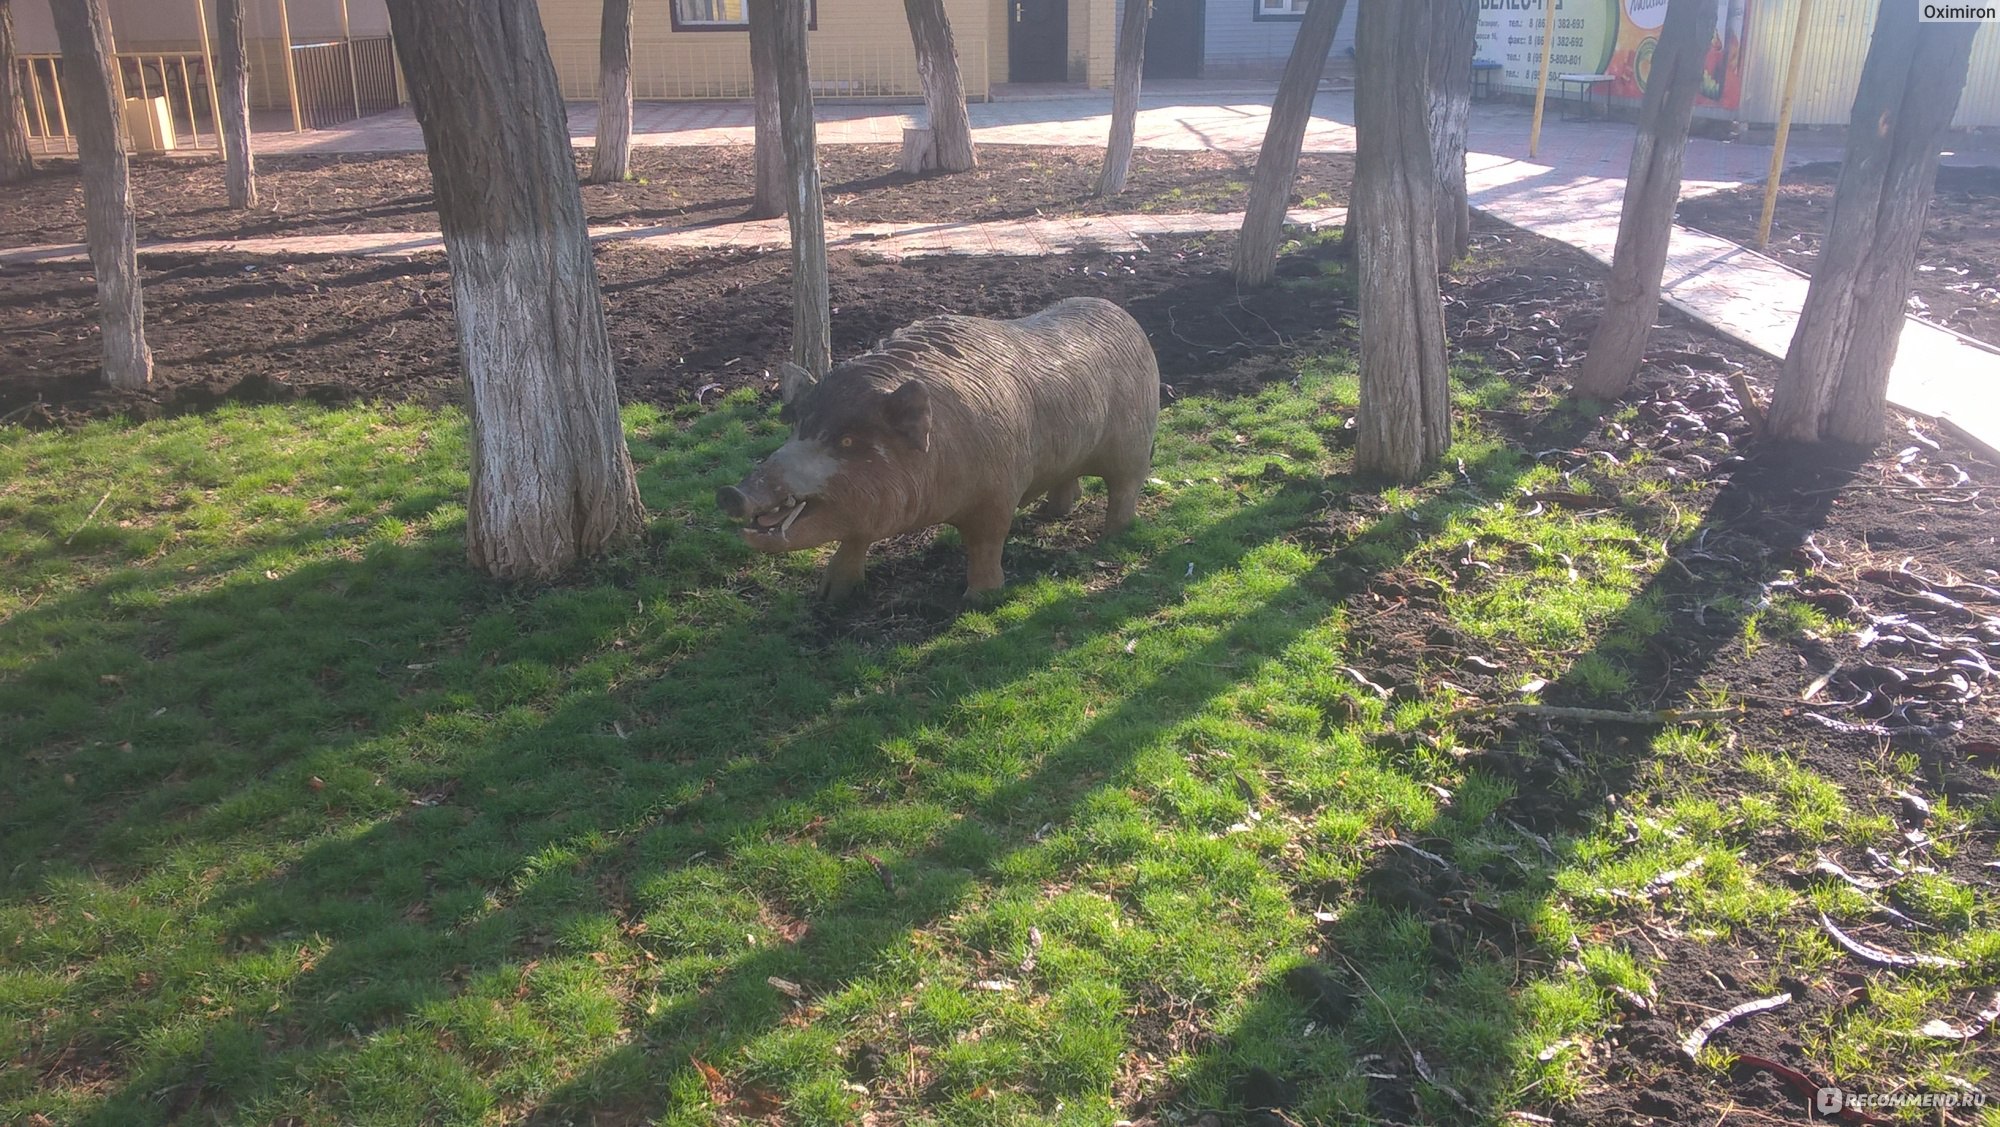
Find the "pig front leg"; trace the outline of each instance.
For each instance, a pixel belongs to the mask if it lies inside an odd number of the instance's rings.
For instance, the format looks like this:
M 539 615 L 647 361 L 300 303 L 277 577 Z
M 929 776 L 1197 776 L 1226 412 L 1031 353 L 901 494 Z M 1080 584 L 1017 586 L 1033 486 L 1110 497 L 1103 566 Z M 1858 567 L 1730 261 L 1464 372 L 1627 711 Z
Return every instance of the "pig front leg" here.
M 829 601 L 840 601 L 853 593 L 863 580 L 866 555 L 872 545 L 866 540 L 844 540 L 823 570 L 819 585 L 819 596 Z
M 1010 506 L 996 505 L 983 508 L 965 518 L 952 522 L 960 533 L 967 554 L 968 572 L 967 596 L 972 597 L 984 592 L 997 591 L 1005 584 L 1001 553 L 1011 525 L 1013 510 Z

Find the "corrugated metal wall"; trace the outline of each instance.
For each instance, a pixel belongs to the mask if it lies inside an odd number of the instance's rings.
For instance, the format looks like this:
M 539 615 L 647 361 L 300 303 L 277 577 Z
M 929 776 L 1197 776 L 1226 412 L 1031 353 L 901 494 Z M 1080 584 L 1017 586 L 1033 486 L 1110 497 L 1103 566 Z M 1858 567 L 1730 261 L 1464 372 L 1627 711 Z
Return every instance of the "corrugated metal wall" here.
M 1299 21 L 1256 20 L 1253 0 L 1207 0 L 1205 20 L 1204 77 L 1252 77 L 1275 78 L 1283 71 L 1299 26 Z M 1336 33 L 1330 57 L 1338 64 L 1354 44 L 1357 5 L 1350 1 Z
M 1879 0 L 1815 0 L 1807 33 L 1807 46 L 1795 97 L 1794 124 L 1839 125 L 1847 124 L 1870 38 Z M 1777 117 L 1800 0 L 1751 0 L 1741 119 L 1755 123 L 1772 123 Z M 1968 79 L 1954 124 L 1958 128 L 2000 126 L 2000 23 L 1988 22 L 1976 34 Z

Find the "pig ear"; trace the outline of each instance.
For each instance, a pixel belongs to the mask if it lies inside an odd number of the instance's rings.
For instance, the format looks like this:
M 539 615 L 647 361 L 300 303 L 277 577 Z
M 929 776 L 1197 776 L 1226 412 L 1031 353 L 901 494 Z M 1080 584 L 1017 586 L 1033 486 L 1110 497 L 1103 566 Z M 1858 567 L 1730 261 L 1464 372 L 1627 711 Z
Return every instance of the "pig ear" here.
M 912 379 L 905 382 L 886 398 L 885 409 L 886 419 L 891 428 L 921 451 L 927 452 L 929 447 L 931 416 L 928 388 L 920 381 Z
M 782 401 L 788 404 L 795 402 L 803 393 L 815 385 L 817 380 L 809 371 L 794 363 L 786 361 L 779 364 L 780 387 Z

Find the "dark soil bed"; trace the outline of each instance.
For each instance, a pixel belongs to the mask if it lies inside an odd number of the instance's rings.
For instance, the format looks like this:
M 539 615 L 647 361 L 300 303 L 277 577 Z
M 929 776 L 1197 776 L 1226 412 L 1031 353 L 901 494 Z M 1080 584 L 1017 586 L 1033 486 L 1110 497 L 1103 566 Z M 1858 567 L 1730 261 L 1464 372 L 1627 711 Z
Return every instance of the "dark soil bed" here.
M 242 256 L 148 257 L 143 266 L 148 333 L 156 358 L 155 388 L 139 395 L 100 388 L 94 288 L 82 264 L 0 273 L 0 415 L 44 425 L 120 413 L 140 417 L 203 409 L 221 401 L 449 399 L 458 379 L 450 290 L 442 257 L 379 259 L 325 258 L 288 262 Z M 1340 347 L 1352 332 L 1347 306 L 1321 286 L 1240 297 L 1226 271 L 1226 254 L 1199 240 L 1159 240 L 1146 255 L 1064 255 L 1053 259 L 941 257 L 894 262 L 838 251 L 831 258 L 835 355 L 859 353 L 895 328 L 941 311 L 1014 318 L 1067 296 L 1098 295 L 1123 303 L 1149 328 L 1168 383 L 1210 386 L 1255 383 L 1288 372 L 1283 363 L 1298 347 Z M 764 372 L 788 356 L 791 297 L 788 254 L 756 252 L 670 253 L 608 243 L 596 249 L 624 399 L 671 405 L 766 381 Z
M 896 171 L 897 148 L 886 145 L 827 145 L 819 149 L 828 219 L 845 222 L 951 220 L 963 222 L 1035 216 L 1100 214 L 1108 211 L 1225 212 L 1243 208 L 1255 154 L 1137 150 L 1127 190 L 1108 207 L 1094 195 L 1101 148 L 984 145 L 976 171 L 948 176 L 909 177 Z M 427 159 L 417 153 L 271 156 L 258 159 L 260 206 L 247 214 L 227 210 L 220 160 L 207 158 L 152 158 L 133 163 L 133 191 L 139 236 L 151 240 L 437 230 Z M 640 147 L 633 152 L 634 181 L 582 187 L 588 221 L 597 226 L 699 225 L 741 219 L 749 206 L 754 178 L 749 147 Z M 81 190 L 73 161 L 50 161 L 30 182 L 0 190 L 0 246 L 77 242 L 83 238 Z M 1301 158 L 1294 200 L 1318 205 L 1345 203 L 1352 166 L 1350 155 L 1309 153 Z M 578 153 L 579 172 L 588 167 L 589 153 Z
M 1629 412 L 1609 423 L 1560 407 L 1560 371 L 1584 350 L 1601 298 L 1603 267 L 1572 249 L 1482 220 L 1475 251 L 1446 287 L 1446 324 L 1459 360 L 1485 365 L 1538 392 L 1533 410 L 1486 413 L 1514 444 L 1565 475 L 1550 504 L 1641 498 L 1647 482 L 1677 482 L 1676 504 L 1700 504 L 1701 531 L 1672 548 L 1699 568 L 1662 566 L 1650 581 L 1671 617 L 1630 662 L 1640 698 L 1666 703 L 1711 693 L 1749 706 L 1731 741 L 1790 755 L 1885 811 L 1903 785 L 1967 809 L 1989 798 L 2000 724 L 1967 696 L 1913 694 L 1888 715 L 1799 704 L 1816 673 L 1873 662 L 1924 664 L 1923 656 L 1859 650 L 1855 633 L 1745 645 L 1741 609 L 1789 589 L 1854 625 L 1942 615 L 1938 604 L 1897 588 L 1902 561 L 1934 579 L 1993 586 L 2000 575 L 1992 534 L 2000 470 L 1939 436 L 1919 437 L 1899 418 L 1884 452 L 1807 457 L 1753 445 L 1724 377 L 1737 368 L 1765 386 L 1776 364 L 1666 310 Z M 148 263 L 148 313 L 163 386 L 141 398 L 97 391 L 93 293 L 82 267 L 49 267 L 0 274 L 0 412 L 47 426 L 117 411 L 141 414 L 194 410 L 223 399 L 437 399 L 453 395 L 456 360 L 442 261 L 319 260 L 288 264 L 220 257 Z M 1352 311 L 1337 287 L 1291 281 L 1250 296 L 1235 292 L 1216 242 L 1162 240 L 1144 255 L 1080 255 L 1049 259 L 939 258 L 887 263 L 837 255 L 833 267 L 835 355 L 848 356 L 898 325 L 940 310 L 1011 317 L 1075 293 L 1124 302 L 1146 327 L 1176 392 L 1246 390 L 1296 373 L 1298 356 L 1352 347 Z M 681 407 L 734 387 L 769 387 L 764 371 L 784 355 L 790 297 L 783 254 L 668 254 L 615 244 L 598 250 L 625 398 Z M 1719 1107 L 1757 1108 L 1759 1121 L 1804 1121 L 1804 1101 L 1754 1068 L 1726 1075 L 1685 1064 L 1678 1036 L 1758 982 L 1773 938 L 1748 927 L 1728 942 L 1700 943 L 1670 932 L 1643 906 L 1607 935 L 1660 962 L 1658 1009 L 1630 1015 L 1577 1100 L 1539 1109 L 1563 1125 L 1713 1124 Z M 1523 722 L 1465 731 L 1457 755 L 1512 784 L 1504 814 L 1539 834 L 1579 825 L 1609 808 L 1646 767 L 1644 730 Z M 1396 685 L 1446 674 L 1475 694 L 1506 695 L 1496 674 L 1457 665 L 1473 644 L 1453 633 L 1438 581 L 1405 573 L 1334 576 L 1348 592 L 1356 646 L 1374 677 Z M 1789 1010 L 1719 1034 L 1717 1045 L 1811 1068 L 1821 1019 L 1841 1005 L 1844 969 Z M 960 574 L 921 547 L 884 546 L 877 586 L 935 589 L 940 606 Z M 1337 542 L 1381 513 L 1381 498 L 1361 492 L 1327 497 L 1321 525 L 1299 529 L 1300 540 Z M 1887 723 L 1962 723 L 1948 738 L 1912 742 L 1918 774 L 1888 781 Z M 1993 833 L 1982 825 L 1937 862 L 1962 883 L 1991 889 Z M 1691 785 L 1726 803 L 1760 786 L 1727 763 Z M 1747 841 L 1744 855 L 1766 865 L 1794 855 L 1798 844 L 1778 836 Z M 1280 263 L 1286 279 L 1320 274 L 1331 248 L 1323 243 Z M 886 601 L 829 619 L 829 630 L 865 629 Z M 1602 705 L 1582 686 L 1553 685 L 1553 704 Z M 1982 641 L 1978 660 L 2000 662 L 2000 634 Z M 1633 466 L 1638 477 L 1604 475 L 1610 461 Z M 1404 1121 L 1408 1110 L 1384 1104 L 1383 1121 Z M 1813 585 L 1785 588 L 1810 567 Z
M 1941 167 L 1919 254 L 1909 307 L 1912 313 L 1991 344 L 2000 345 L 2000 167 Z M 1812 273 L 1829 217 L 1840 165 L 1820 162 L 1790 170 L 1781 185 L 1767 253 L 1807 274 Z M 1762 185 L 1748 185 L 1682 202 L 1679 209 L 1680 223 L 1747 245 L 1753 244 L 1762 202 Z

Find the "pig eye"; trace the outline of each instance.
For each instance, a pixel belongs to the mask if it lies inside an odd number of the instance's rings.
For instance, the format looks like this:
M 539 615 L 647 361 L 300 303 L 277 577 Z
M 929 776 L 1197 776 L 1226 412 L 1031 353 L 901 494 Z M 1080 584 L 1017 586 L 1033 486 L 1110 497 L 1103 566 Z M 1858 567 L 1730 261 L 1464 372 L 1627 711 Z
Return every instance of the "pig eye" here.
M 850 435 L 841 437 L 839 444 L 842 448 L 851 448 L 854 444 L 854 438 Z

